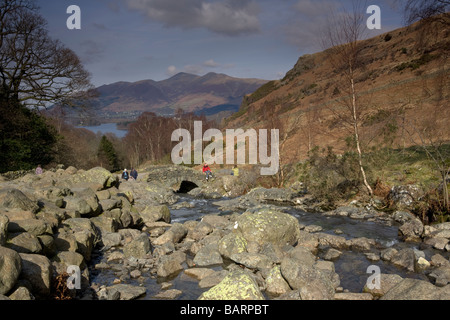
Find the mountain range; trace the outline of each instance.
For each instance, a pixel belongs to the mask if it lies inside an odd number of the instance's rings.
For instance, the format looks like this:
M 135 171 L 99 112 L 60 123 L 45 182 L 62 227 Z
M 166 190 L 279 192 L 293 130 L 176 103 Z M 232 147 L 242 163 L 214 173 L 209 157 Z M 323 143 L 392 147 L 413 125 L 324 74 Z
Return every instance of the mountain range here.
M 221 118 L 231 114 L 239 109 L 244 96 L 253 92 L 268 81 L 259 79 L 243 79 L 231 77 L 225 74 L 209 73 L 203 76 L 186 73 L 179 73 L 169 79 L 161 81 L 145 80 L 134 82 L 118 82 L 101 86 L 95 89 L 97 96 L 90 102 L 91 106 L 90 111 L 91 115 L 98 123 L 135 121 L 142 112 L 153 112 L 159 115 L 169 116 L 174 114 L 177 109 L 182 109 L 187 112 L 193 112 L 197 114 L 203 113 L 209 117 L 219 116 Z

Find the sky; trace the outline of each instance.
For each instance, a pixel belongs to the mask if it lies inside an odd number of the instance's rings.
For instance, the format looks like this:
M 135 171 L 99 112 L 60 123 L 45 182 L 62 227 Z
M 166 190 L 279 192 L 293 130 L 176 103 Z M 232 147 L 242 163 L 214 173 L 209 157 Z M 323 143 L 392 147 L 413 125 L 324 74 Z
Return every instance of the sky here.
M 223 73 L 233 77 L 272 80 L 281 79 L 295 64 L 301 55 L 322 51 L 321 32 L 332 12 L 341 12 L 342 8 L 349 8 L 350 0 L 333 1 L 329 0 L 36 0 L 41 14 L 48 22 L 47 28 L 51 37 L 61 41 L 78 55 L 92 76 L 91 82 L 96 87 L 121 81 L 133 82 L 150 79 L 157 81 L 166 79 L 180 72 L 202 75 L 212 72 Z M 381 13 L 381 30 L 367 30 L 367 37 L 387 32 L 404 26 L 402 16 L 394 4 L 395 0 L 372 0 L 364 4 L 363 13 L 368 20 L 371 15 L 365 12 L 369 5 L 378 5 Z M 67 21 L 72 15 L 66 11 L 70 5 L 76 5 L 81 9 L 80 29 L 68 30 Z

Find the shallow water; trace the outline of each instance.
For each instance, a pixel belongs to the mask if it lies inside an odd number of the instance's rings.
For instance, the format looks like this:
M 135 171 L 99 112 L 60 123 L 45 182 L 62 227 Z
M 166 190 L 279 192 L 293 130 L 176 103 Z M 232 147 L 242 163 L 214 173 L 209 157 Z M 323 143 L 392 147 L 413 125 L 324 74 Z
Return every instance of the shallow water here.
M 317 225 L 323 228 L 321 232 L 332 234 L 338 229 L 339 235 L 348 239 L 362 237 L 374 239 L 384 247 L 396 247 L 397 249 L 407 247 L 419 249 L 418 244 L 401 242 L 398 237 L 398 226 L 383 222 L 352 219 L 347 217 L 329 216 L 317 213 L 308 213 L 289 206 L 278 206 L 285 212 L 289 213 L 298 219 L 299 223 L 305 225 Z M 371 264 L 379 267 L 382 273 L 391 274 L 395 273 L 405 278 L 414 278 L 427 280 L 427 275 L 410 272 L 405 269 L 397 267 L 381 260 L 371 262 L 362 252 L 342 251 L 342 255 L 334 262 L 336 272 L 340 277 L 340 285 L 343 289 L 347 289 L 351 292 L 361 292 L 367 280 L 373 273 L 367 273 L 367 269 Z M 199 220 L 206 214 L 226 214 L 212 203 L 218 200 L 197 199 L 187 196 L 182 196 L 179 202 L 188 202 L 191 207 L 171 208 L 172 223 L 183 223 L 190 220 Z M 176 299 L 181 300 L 196 300 L 206 289 L 199 288 L 198 281 L 181 272 L 175 279 L 169 279 L 173 286 L 169 289 L 180 289 L 183 293 Z M 139 284 L 147 287 L 147 295 L 141 299 L 147 300 L 151 298 L 160 291 L 161 284 L 155 279 L 150 278 L 147 274 L 142 274 L 146 277 L 145 282 Z M 112 281 L 116 278 L 112 270 L 103 270 L 99 273 L 91 276 L 92 281 L 102 285 L 112 285 Z M 425 250 L 427 261 L 436 253 L 444 253 L 433 250 Z M 126 283 L 139 285 L 138 281 L 130 279 Z M 319 257 L 323 256 L 323 252 L 319 251 Z M 95 263 L 101 262 L 100 256 Z

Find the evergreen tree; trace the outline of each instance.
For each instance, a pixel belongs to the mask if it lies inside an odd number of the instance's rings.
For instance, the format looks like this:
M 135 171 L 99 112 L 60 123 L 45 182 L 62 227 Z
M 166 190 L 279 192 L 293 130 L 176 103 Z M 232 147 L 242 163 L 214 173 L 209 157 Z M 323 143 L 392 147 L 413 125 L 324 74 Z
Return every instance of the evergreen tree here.
M 112 143 L 108 140 L 106 136 L 102 136 L 102 138 L 99 145 L 98 154 L 97 153 L 101 166 L 102 166 L 111 171 L 116 171 L 120 169 L 119 164 L 118 156 L 116 151 Z
M 39 164 L 45 165 L 50 163 L 54 157 L 54 147 L 57 141 L 57 134 L 55 128 L 46 123 L 46 119 L 35 111 L 28 109 L 18 102 L 10 99 L 6 100 L 3 95 L 0 98 L 0 172 L 14 171 L 19 170 L 31 170 Z

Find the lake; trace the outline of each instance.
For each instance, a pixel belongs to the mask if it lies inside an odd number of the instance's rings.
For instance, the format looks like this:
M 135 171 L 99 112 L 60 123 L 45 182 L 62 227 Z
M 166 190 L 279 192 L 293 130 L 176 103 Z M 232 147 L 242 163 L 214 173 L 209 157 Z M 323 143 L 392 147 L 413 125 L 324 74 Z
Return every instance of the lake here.
M 119 138 L 124 138 L 128 131 L 126 130 L 119 130 L 117 127 L 116 123 L 106 123 L 98 126 L 79 126 L 76 128 L 82 128 L 87 129 L 95 133 L 99 132 L 103 134 L 110 133 L 116 134 L 115 135 Z

